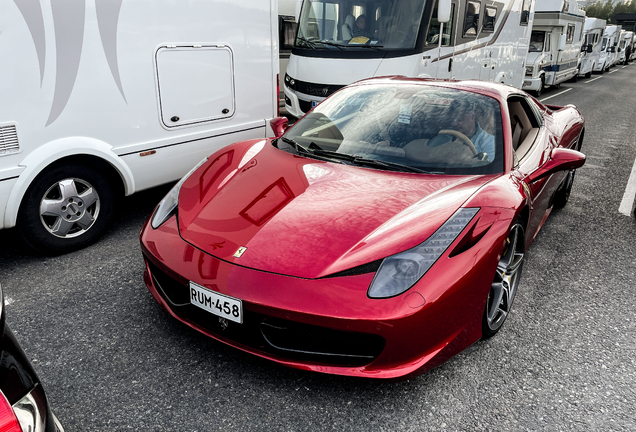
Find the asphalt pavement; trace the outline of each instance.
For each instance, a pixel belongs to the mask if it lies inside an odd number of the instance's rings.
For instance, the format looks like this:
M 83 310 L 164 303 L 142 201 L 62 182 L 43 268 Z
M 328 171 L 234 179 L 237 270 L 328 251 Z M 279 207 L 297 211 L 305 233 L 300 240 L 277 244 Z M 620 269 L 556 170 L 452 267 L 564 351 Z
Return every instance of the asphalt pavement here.
M 618 212 L 636 156 L 636 134 L 634 130 L 636 68 L 636 64 L 546 91 L 540 98 L 553 105 L 575 104 L 586 118 L 586 132 L 582 150 L 587 156 L 587 164 L 577 172 L 570 200 L 564 209 L 553 212 L 528 252 L 512 314 L 496 337 L 477 343 L 433 371 L 406 382 L 382 382 L 324 375 L 289 369 L 227 347 L 182 325 L 162 311 L 142 282 L 143 263 L 138 238 L 140 227 L 168 188 L 158 188 L 126 198 L 115 223 L 100 242 L 84 250 L 55 258 L 38 257 L 23 248 L 14 230 L 0 231 L 0 280 L 4 291 L 9 324 L 39 373 L 56 414 L 68 432 L 136 430 L 165 431 L 267 430 L 296 431 L 358 430 L 363 431 L 459 430 L 636 431 L 636 291 L 633 284 L 636 271 L 636 220 Z

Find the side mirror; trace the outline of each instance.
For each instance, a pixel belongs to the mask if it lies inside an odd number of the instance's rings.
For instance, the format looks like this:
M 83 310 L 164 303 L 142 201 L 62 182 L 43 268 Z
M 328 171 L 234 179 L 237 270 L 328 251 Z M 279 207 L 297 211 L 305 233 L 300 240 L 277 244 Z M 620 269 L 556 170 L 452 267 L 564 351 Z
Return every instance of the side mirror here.
M 611 53 L 615 53 L 616 51 L 616 47 L 612 46 L 611 48 L 610 46 L 610 51 Z
M 285 117 L 276 117 L 270 121 L 270 125 L 273 131 L 276 138 L 278 138 L 282 136 L 288 128 L 289 127 L 288 123 L 288 119 Z
M 593 46 L 594 45 L 590 44 L 588 45 L 587 46 L 587 50 L 586 48 L 587 53 L 592 53 L 593 51 Z
M 438 0 L 438 14 L 437 18 L 439 23 L 447 23 L 450 21 L 451 7 L 451 0 Z
M 529 175 L 528 182 L 532 183 L 558 172 L 578 168 L 584 165 L 586 158 L 584 154 L 575 150 L 560 148 L 555 148 L 552 152 L 549 160 L 545 164 Z

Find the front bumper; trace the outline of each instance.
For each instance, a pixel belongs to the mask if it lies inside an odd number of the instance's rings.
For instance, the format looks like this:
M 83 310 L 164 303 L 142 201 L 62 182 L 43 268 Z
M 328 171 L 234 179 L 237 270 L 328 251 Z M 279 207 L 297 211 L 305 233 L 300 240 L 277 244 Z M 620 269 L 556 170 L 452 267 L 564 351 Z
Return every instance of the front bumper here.
M 522 90 L 527 91 L 538 91 L 541 85 L 541 78 L 539 77 L 535 78 L 526 76 L 523 81 Z
M 217 340 L 255 355 L 295 368 L 341 375 L 380 378 L 404 378 L 422 373 L 440 364 L 481 338 L 481 318 L 498 259 L 492 252 L 492 242 L 502 244 L 506 231 L 491 230 L 470 252 L 450 258 L 445 254 L 414 287 L 398 297 L 380 300 L 367 298 L 367 291 L 375 273 L 316 279 L 295 278 L 242 267 L 222 261 L 191 246 L 179 236 L 176 220 L 174 216 L 156 230 L 147 222 L 141 233 L 142 250 L 145 260 L 144 282 L 156 300 L 170 315 L 191 327 Z M 226 295 L 243 300 L 244 324 L 223 321 L 190 303 L 189 281 Z

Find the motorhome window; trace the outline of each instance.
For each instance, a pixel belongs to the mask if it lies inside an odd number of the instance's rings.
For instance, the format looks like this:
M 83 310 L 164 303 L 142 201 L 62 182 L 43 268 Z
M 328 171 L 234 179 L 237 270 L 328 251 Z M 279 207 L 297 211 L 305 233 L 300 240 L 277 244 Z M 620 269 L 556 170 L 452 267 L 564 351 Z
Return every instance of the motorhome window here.
M 603 52 L 606 48 L 608 39 L 607 38 L 603 38 L 602 45 L 601 51 L 602 50 Z
M 564 1 L 562 9 L 562 11 L 560 12 L 567 13 L 569 9 L 569 3 L 568 1 Z
M 437 6 L 433 12 L 431 22 L 427 34 L 426 40 L 426 44 L 438 45 L 439 39 L 439 34 L 440 24 L 437 19 Z M 454 16 L 455 6 L 456 5 L 452 4 L 450 18 L 449 22 L 444 24 L 443 29 L 443 33 L 442 37 L 441 46 L 452 46 L 452 36 L 454 28 Z
M 417 40 L 426 0 L 368 2 L 360 0 L 304 0 L 299 20 L 297 36 L 294 47 L 315 50 L 335 50 L 340 51 L 349 49 L 356 50 L 372 47 L 377 50 L 414 49 Z
M 530 10 L 532 0 L 523 0 L 523 2 L 521 14 L 520 24 L 523 25 L 527 26 L 529 22 Z
M 532 31 L 531 36 L 529 47 L 529 52 L 542 52 L 544 48 L 545 32 L 541 31 Z
M 566 40 L 566 43 L 572 43 L 574 38 L 575 28 L 576 27 L 572 24 L 568 24 Z
M 497 14 L 497 8 L 488 6 L 485 8 L 485 12 L 482 32 L 492 32 L 494 31 Z
M 410 166 L 438 174 L 490 174 L 503 172 L 503 133 L 500 103 L 493 98 L 467 91 L 417 84 L 403 84 L 363 85 L 347 87 L 322 103 L 293 126 L 285 135 L 305 148 L 318 148 L 356 156 Z M 279 148 L 284 149 L 284 143 L 278 143 Z M 472 148 L 465 140 L 470 140 Z
M 463 36 L 468 37 L 477 36 L 481 4 L 481 2 L 469 1 L 466 8 L 466 12 L 463 31 Z

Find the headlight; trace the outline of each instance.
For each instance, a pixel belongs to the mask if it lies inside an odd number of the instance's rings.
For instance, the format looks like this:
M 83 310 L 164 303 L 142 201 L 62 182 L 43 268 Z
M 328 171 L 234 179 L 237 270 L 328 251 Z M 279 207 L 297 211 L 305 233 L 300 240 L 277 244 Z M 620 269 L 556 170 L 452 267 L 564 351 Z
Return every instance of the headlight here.
M 526 75 L 532 75 L 533 73 L 533 66 L 528 66 L 530 67 L 526 67 Z
M 208 160 L 207 156 L 201 161 L 182 178 L 167 194 L 160 203 L 152 217 L 151 222 L 152 229 L 156 229 L 172 216 L 176 210 L 178 205 L 178 200 L 180 189 L 186 179 Z
M 430 237 L 419 245 L 411 249 L 386 258 L 382 263 L 369 287 L 368 294 L 369 298 L 389 298 L 403 293 L 413 286 L 424 275 L 455 240 L 478 212 L 480 208 L 465 208 L 459 210 Z
M 295 85 L 296 83 L 294 79 L 292 78 L 287 74 L 286 73 L 284 81 L 286 86 L 293 90 L 295 90 Z

